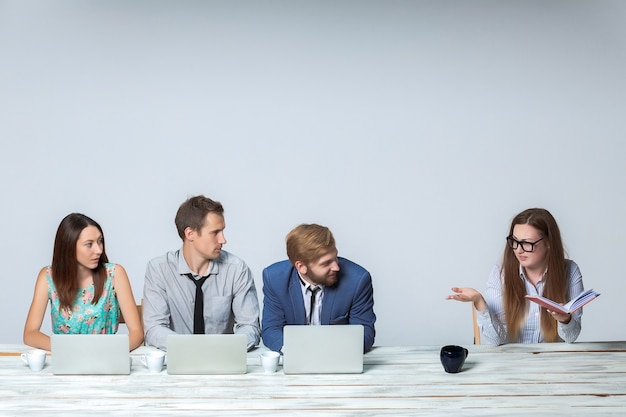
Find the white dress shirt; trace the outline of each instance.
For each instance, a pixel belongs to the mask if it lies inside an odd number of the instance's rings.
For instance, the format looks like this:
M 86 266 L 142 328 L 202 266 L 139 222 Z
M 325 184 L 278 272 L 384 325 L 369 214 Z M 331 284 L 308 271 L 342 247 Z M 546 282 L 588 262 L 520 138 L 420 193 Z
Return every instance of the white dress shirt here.
M 298 273 L 300 279 L 305 309 L 305 314 L 307 321 L 310 325 L 320 325 L 321 321 L 321 314 L 323 299 L 324 290 L 324 286 L 322 285 L 315 286 L 310 284 L 303 279 L 299 272 Z M 312 314 L 310 310 L 311 302 L 311 297 L 312 291 L 317 288 L 320 288 L 315 295 L 315 302 Z

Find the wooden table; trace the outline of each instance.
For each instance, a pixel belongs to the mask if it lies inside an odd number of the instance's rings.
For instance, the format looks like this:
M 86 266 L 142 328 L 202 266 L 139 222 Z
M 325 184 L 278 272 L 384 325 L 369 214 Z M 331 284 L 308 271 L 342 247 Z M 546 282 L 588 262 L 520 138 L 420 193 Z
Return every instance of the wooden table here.
M 19 345 L 0 345 L 0 415 L 86 415 L 90 412 L 99 415 L 200 415 L 283 416 L 315 415 L 378 416 L 384 415 L 423 416 L 626 416 L 626 342 L 593 343 L 487 346 L 467 346 L 470 352 L 463 371 L 458 374 L 445 374 L 439 361 L 439 347 L 376 347 L 364 357 L 364 373 L 353 375 L 284 375 L 281 369 L 275 374 L 264 374 L 258 359 L 259 350 L 248 353 L 248 374 L 233 376 L 173 376 L 166 373 L 151 374 L 141 364 L 138 356 L 148 348 L 144 347 L 132 352 L 133 364 L 130 376 L 52 376 L 49 361 L 42 372 L 31 372 L 17 355 L 28 347 Z

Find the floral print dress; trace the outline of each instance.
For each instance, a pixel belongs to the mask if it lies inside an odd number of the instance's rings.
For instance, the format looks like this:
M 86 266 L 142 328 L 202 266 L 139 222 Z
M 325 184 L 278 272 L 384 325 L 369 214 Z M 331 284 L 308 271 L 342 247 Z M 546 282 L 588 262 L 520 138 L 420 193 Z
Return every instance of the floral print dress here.
M 117 332 L 120 309 L 113 285 L 115 265 L 111 263 L 105 264 L 107 276 L 101 297 L 96 304 L 92 304 L 94 289 L 93 284 L 86 288 L 80 288 L 74 301 L 72 310 L 66 309 L 61 309 L 56 289 L 50 274 L 50 267 L 47 268 L 46 278 L 48 283 L 48 295 L 51 305 L 52 331 L 56 333 L 75 334 L 113 334 Z

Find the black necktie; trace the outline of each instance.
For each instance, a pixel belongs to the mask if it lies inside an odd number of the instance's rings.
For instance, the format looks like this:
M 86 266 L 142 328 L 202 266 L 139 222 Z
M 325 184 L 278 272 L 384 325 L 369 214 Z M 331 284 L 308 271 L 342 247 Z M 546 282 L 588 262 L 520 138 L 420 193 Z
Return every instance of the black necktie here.
M 204 301 L 202 287 L 203 284 L 209 276 L 208 275 L 200 278 L 196 280 L 191 273 L 185 274 L 196 286 L 195 300 L 194 319 L 194 334 L 205 334 L 205 328 L 203 312 L 204 308 Z
M 313 311 L 316 303 L 315 302 L 315 298 L 317 293 L 322 288 L 318 287 L 314 288 L 310 286 L 309 286 L 308 290 L 311 292 L 310 303 L 310 307 L 308 324 L 310 325 L 312 323 Z

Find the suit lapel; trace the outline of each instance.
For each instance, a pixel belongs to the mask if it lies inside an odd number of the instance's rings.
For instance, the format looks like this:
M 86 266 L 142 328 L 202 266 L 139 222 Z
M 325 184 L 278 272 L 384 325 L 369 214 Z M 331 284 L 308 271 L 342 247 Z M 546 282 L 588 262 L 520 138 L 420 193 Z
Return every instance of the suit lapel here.
M 294 312 L 294 316 L 297 324 L 306 324 L 305 308 L 302 293 L 299 277 L 295 268 L 293 268 L 290 276 L 289 291 L 292 307 Z

